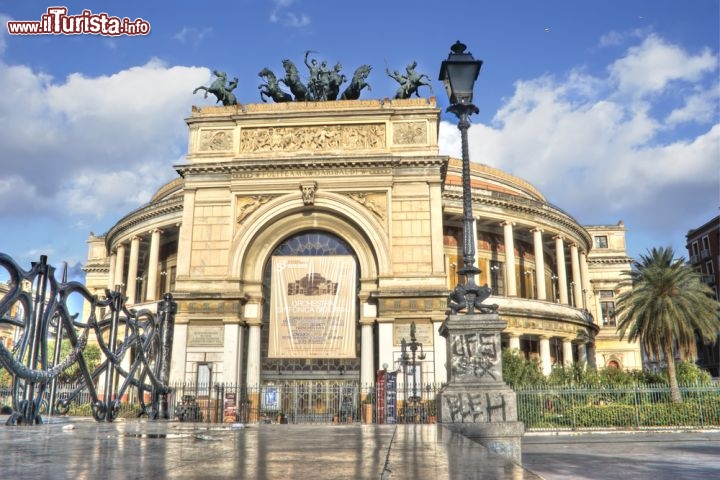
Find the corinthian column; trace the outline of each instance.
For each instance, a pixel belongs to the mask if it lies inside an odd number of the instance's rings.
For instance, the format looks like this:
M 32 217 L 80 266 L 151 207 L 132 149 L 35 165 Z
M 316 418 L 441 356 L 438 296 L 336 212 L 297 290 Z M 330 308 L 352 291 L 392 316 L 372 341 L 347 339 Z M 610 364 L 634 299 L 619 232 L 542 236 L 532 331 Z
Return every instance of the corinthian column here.
M 503 223 L 506 267 L 506 274 L 507 296 L 517 296 L 517 287 L 515 273 L 515 257 L 514 253 L 513 222 L 505 222 Z
M 567 279 L 563 239 L 560 235 L 555 237 L 556 245 L 556 251 L 557 267 L 559 298 L 561 304 L 568 304 L 568 298 Z
M 577 244 L 571 244 L 570 247 L 571 267 L 573 279 L 573 286 L 574 306 L 577 308 L 584 308 L 582 294 L 582 281 L 580 273 L 580 268 Z
M 117 246 L 115 267 L 114 282 L 113 289 L 118 286 L 124 284 L 123 277 L 124 279 L 124 269 L 125 249 L 125 245 L 121 243 Z M 121 288 L 121 292 L 125 290 Z
M 536 270 L 535 274 L 536 277 L 537 300 L 546 300 L 545 269 L 542 236 L 542 229 L 534 229 L 533 232 L 534 250 Z
M 139 252 L 139 247 L 140 237 L 134 235 L 131 239 L 130 253 L 128 273 L 127 288 L 126 290 L 128 299 L 128 303 L 133 304 L 137 303 L 138 296 L 137 293 L 137 284 Z
M 160 236 L 162 232 L 158 229 L 153 229 L 151 235 L 150 249 L 148 266 L 147 295 L 147 300 L 150 301 L 156 300 L 157 281 L 158 271 Z

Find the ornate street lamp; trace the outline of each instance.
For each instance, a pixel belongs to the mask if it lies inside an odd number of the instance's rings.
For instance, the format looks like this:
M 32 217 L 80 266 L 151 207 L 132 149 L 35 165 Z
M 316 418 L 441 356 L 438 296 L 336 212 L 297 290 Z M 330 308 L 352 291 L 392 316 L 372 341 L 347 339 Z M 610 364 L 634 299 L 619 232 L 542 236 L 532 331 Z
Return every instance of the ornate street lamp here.
M 410 340 L 408 343 L 403 336 L 401 340 L 401 361 L 404 368 L 406 387 L 406 398 L 407 396 L 407 384 L 412 380 L 412 392 L 409 400 L 413 403 L 411 419 L 417 412 L 417 406 L 422 390 L 418 390 L 418 382 L 420 375 L 418 375 L 418 364 L 417 360 L 424 360 L 426 356 L 423 350 L 423 344 L 416 339 L 416 326 L 414 320 L 410 327 Z
M 459 119 L 458 127 L 461 133 L 462 151 L 462 184 L 463 206 L 463 250 L 464 266 L 457 272 L 465 277 L 465 285 L 458 284 L 450 295 L 450 310 L 455 314 L 462 309 L 466 309 L 466 314 L 473 314 L 476 308 L 481 311 L 495 311 L 497 307 L 480 304 L 491 295 L 492 289 L 486 286 L 480 288 L 475 282 L 475 276 L 481 272 L 475 264 L 476 245 L 473 223 L 472 200 L 467 132 L 470 126 L 469 115 L 480 112 L 478 108 L 472 104 L 474 82 L 477 78 L 483 61 L 474 59 L 471 53 L 465 51 L 467 46 L 458 41 L 452 47 L 448 59 L 442 62 L 439 79 L 444 82 L 450 102 L 447 111 L 456 115 Z

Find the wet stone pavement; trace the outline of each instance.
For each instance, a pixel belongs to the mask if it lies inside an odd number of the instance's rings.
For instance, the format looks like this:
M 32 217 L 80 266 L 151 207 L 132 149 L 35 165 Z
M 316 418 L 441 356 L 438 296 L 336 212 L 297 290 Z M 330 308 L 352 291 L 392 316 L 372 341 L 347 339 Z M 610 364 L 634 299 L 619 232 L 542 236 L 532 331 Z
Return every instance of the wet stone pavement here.
M 481 445 L 436 425 L 289 425 L 285 424 L 221 425 L 119 419 L 112 423 L 100 423 L 88 418 L 50 418 L 44 425 L 11 427 L 3 425 L 8 417 L 0 417 L 0 451 L 2 455 L 0 479 L 48 479 L 59 480 L 82 479 L 227 479 L 374 479 L 502 479 L 527 480 L 540 478 L 512 462 L 490 453 Z

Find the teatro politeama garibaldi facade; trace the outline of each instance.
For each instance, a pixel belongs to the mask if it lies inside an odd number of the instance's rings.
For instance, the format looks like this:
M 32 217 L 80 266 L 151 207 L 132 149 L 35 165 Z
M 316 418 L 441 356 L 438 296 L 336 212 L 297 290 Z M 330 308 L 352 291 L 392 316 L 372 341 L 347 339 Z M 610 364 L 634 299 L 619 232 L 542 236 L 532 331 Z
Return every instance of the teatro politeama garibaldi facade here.
M 279 103 L 193 108 L 188 119 L 188 152 L 184 163 L 175 166 L 179 177 L 159 189 L 150 202 L 120 219 L 103 236 L 90 235 L 86 284 L 100 294 L 106 289 L 122 288 L 130 306 L 153 308 L 164 292 L 171 292 L 178 304 L 172 355 L 171 382 L 226 382 L 254 386 L 293 382 L 315 386 L 333 381 L 372 385 L 379 370 L 398 370 L 413 322 L 419 344 L 415 382 L 440 384 L 447 380 L 447 346 L 438 329 L 448 317 L 448 293 L 457 283 L 462 261 L 462 214 L 461 161 L 438 154 L 439 111 L 434 98 Z M 584 227 L 524 180 L 477 162 L 471 168 L 479 276 L 476 283 L 493 287 L 491 299 L 507 327 L 502 333 L 502 344 L 539 359 L 546 374 L 553 366 L 578 362 L 624 368 L 641 368 L 639 347 L 616 338 L 613 313 L 613 300 L 626 287 L 620 273 L 629 269 L 632 260 L 626 256 L 624 224 Z M 472 161 L 492 163 L 493 158 Z

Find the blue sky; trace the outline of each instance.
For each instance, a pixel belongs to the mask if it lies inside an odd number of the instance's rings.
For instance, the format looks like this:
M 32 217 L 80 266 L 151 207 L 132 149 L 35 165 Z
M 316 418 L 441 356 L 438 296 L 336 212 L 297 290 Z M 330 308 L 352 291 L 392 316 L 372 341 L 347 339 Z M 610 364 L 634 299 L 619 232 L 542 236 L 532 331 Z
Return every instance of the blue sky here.
M 317 59 L 342 63 L 347 74 L 364 62 L 375 67 L 368 80 L 373 88 L 360 98 L 392 97 L 397 85 L 384 74 L 385 66 L 401 70 L 413 59 L 434 81 L 452 43 L 460 39 L 484 64 L 474 92 L 480 110 L 470 130 L 471 160 L 505 170 L 532 183 L 552 202 L 584 224 L 626 224 L 629 255 L 636 256 L 651 247 L 669 245 L 685 257 L 684 234 L 717 215 L 720 204 L 720 146 L 718 52 L 720 41 L 720 16 L 718 0 L 665 0 L 567 1 L 537 0 L 416 2 L 296 0 L 193 1 L 155 2 L 129 0 L 124 2 L 0 2 L 0 249 L 25 266 L 45 253 L 52 264 L 69 263 L 72 278 L 81 279 L 88 233 L 102 234 L 122 216 L 147 201 L 157 188 L 177 175 L 171 165 L 182 163 L 187 144 L 185 119 L 192 106 L 213 103 L 191 93 L 198 85 L 208 85 L 216 68 L 240 79 L 235 93 L 241 103 L 259 103 L 257 73 L 265 66 L 279 74 L 284 57 L 301 66 L 305 50 L 315 50 Z M 37 20 L 53 5 L 66 6 L 70 15 L 84 11 L 147 21 L 152 27 L 148 36 L 51 35 L 23 36 L 8 35 L 7 20 Z M 459 156 L 459 138 L 453 117 L 443 114 L 440 153 Z M 448 106 L 440 82 L 433 83 L 440 107 Z

